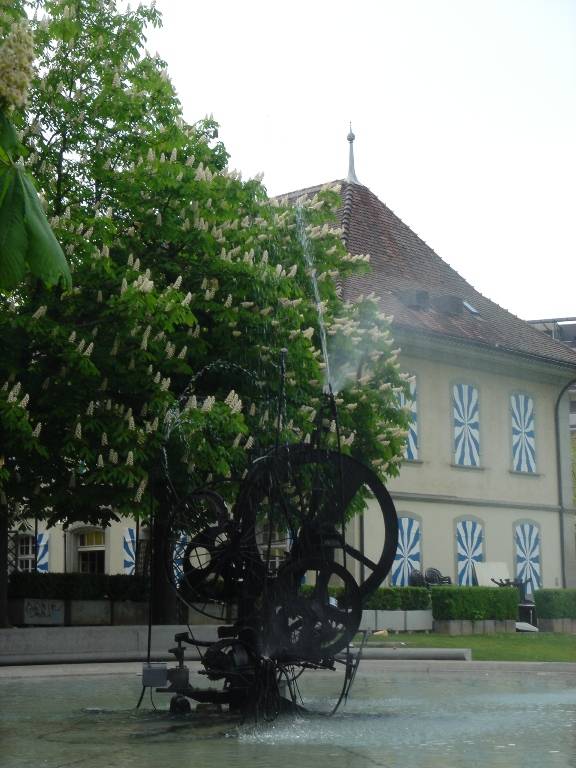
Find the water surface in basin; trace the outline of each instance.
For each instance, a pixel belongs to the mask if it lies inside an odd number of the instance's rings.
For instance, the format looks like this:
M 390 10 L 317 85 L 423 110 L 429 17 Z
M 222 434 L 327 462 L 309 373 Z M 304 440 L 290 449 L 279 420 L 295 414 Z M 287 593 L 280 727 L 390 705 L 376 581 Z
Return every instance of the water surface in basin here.
M 387 768 L 463 768 L 501 766 L 576 768 L 576 679 L 574 675 L 499 672 L 447 673 L 396 669 L 373 662 L 363 662 L 347 706 L 331 719 L 315 714 L 305 717 L 283 718 L 271 723 L 238 723 L 229 719 L 172 718 L 166 711 L 168 698 L 154 695 L 155 711 L 148 696 L 139 711 L 133 710 L 140 691 L 137 675 L 0 679 L 0 766 L 11 768 L 58 768 L 87 767 L 192 768 L 196 766 L 264 768 L 334 768 L 376 766 Z M 328 673 L 314 673 L 302 682 L 302 693 L 312 709 L 327 709 L 335 690 L 335 678 Z

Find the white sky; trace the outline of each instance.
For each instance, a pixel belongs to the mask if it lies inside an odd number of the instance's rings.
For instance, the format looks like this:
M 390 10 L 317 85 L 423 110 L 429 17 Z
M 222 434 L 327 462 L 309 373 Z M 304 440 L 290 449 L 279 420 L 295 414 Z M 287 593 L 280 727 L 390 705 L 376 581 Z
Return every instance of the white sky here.
M 349 120 L 354 125 L 356 176 L 477 289 L 524 319 L 576 316 L 576 0 L 291 0 L 281 3 L 276 0 L 156 0 L 164 18 L 164 29 L 150 32 L 148 48 L 165 58 L 189 122 L 213 112 L 230 155 L 230 165 L 249 177 L 263 170 L 265 186 L 272 195 L 347 176 Z

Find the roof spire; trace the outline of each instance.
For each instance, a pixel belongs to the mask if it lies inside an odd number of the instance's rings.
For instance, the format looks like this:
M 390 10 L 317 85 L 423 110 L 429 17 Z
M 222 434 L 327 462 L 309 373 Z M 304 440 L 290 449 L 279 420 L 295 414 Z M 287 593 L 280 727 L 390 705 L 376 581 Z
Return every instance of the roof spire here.
M 355 139 L 355 135 L 352 131 L 352 127 L 350 122 L 350 130 L 347 139 L 349 143 L 349 167 L 348 171 L 347 182 L 354 184 L 360 184 L 356 176 L 354 166 L 354 160 L 353 143 Z

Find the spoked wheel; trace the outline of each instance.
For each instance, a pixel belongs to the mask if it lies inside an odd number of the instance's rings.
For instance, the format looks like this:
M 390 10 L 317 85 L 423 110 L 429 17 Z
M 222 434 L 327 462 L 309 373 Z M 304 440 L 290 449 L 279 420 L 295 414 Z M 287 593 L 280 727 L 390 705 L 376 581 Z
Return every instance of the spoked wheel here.
M 339 652 L 351 641 L 358 629 L 361 617 L 361 599 L 358 586 L 350 573 L 338 563 L 313 559 L 306 559 L 291 562 L 280 570 L 274 586 L 266 615 L 266 625 L 262 634 L 266 641 L 265 655 L 287 663 L 301 658 L 318 661 L 328 659 Z
M 262 589 L 263 565 L 257 549 L 254 536 L 242 536 L 231 519 L 223 499 L 213 491 L 201 491 L 186 497 L 173 511 L 171 522 L 173 537 L 168 558 L 173 583 L 177 586 L 180 598 L 188 605 L 213 618 L 227 620 L 225 606 L 241 597 L 247 600 L 256 598 Z
M 359 588 L 362 597 L 378 587 L 390 571 L 397 548 L 398 528 L 396 513 L 391 497 L 375 473 L 351 457 L 331 451 L 302 446 L 287 446 L 272 453 L 255 463 L 244 484 L 234 509 L 234 516 L 240 530 L 246 535 L 264 520 L 278 529 L 287 531 L 290 542 L 289 560 L 315 559 L 337 561 L 349 570 L 356 569 L 364 576 Z M 345 532 L 345 523 L 368 504 L 373 512 L 372 522 L 379 533 L 371 538 L 369 554 L 354 544 Z

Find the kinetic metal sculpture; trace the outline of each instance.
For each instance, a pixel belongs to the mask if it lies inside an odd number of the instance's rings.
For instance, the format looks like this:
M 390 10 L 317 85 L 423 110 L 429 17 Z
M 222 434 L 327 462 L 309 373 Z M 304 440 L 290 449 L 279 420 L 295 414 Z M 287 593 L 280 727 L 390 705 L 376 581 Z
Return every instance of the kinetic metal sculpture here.
M 214 605 L 227 606 L 228 624 L 219 627 L 217 642 L 201 642 L 186 632 L 176 635 L 174 653 L 179 665 L 167 671 L 169 685 L 157 689 L 172 694 L 171 711 L 189 711 L 190 700 L 228 706 L 229 710 L 268 719 L 283 711 L 300 709 L 297 680 L 304 669 L 335 669 L 341 664 L 345 674 L 338 705 L 349 692 L 361 655 L 351 653 L 349 645 L 359 628 L 363 600 L 382 583 L 391 568 L 397 545 L 397 518 L 391 497 L 374 472 L 350 456 L 320 447 L 318 434 L 315 445 L 280 445 L 255 462 L 243 482 L 231 512 L 217 493 L 206 490 L 190 494 L 172 510 L 170 523 L 173 539 L 166 544 L 165 561 L 174 587 L 183 603 L 212 616 Z M 382 520 L 384 532 L 377 557 L 369 557 L 352 545 L 347 524 L 368 498 Z M 201 675 L 223 684 L 218 688 L 202 688 L 190 685 L 189 671 L 184 662 L 184 646 L 188 644 L 203 650 Z M 330 394 L 328 405 L 336 416 L 334 399 Z M 278 567 L 276 554 L 280 548 L 284 556 Z M 363 573 L 359 584 L 351 570 Z

